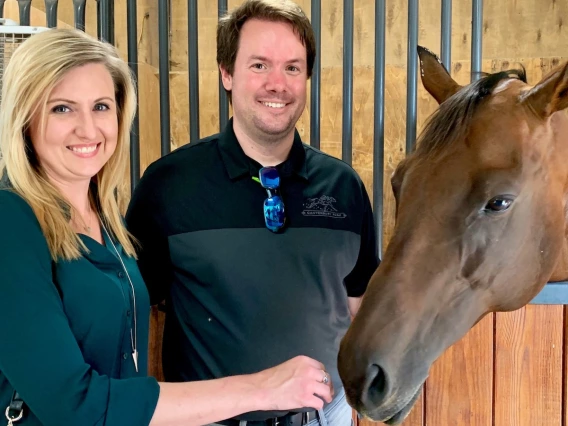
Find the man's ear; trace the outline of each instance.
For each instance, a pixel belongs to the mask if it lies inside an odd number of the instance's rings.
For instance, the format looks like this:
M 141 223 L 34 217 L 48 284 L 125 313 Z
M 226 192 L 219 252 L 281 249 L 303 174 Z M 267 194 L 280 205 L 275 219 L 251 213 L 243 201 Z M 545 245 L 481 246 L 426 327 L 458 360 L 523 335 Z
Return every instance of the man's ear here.
M 436 100 L 440 104 L 450 97 L 462 88 L 458 83 L 454 81 L 450 75 L 446 70 L 437 56 L 429 50 L 421 46 L 418 46 L 418 53 L 420 61 L 421 80 L 425 88 Z
M 556 112 L 564 109 L 568 107 L 568 63 L 555 69 L 531 89 L 526 92 L 522 98 L 522 102 L 540 117 L 544 119 Z
M 232 76 L 223 66 L 219 66 L 219 68 L 221 75 L 222 80 L 225 90 L 230 91 L 232 90 Z

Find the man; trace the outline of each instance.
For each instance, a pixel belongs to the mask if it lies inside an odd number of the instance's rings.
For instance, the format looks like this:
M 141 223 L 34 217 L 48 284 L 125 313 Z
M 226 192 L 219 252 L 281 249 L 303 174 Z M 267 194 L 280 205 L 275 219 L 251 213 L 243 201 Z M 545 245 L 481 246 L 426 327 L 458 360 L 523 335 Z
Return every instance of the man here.
M 233 117 L 222 133 L 182 147 L 149 167 L 136 190 L 127 217 L 128 227 L 141 244 L 139 263 L 154 303 L 165 299 L 167 308 L 163 348 L 163 370 L 167 381 L 204 380 L 266 369 L 301 354 L 325 364 L 335 388 L 335 399 L 317 412 L 298 407 L 298 412 L 253 412 L 221 423 L 227 425 L 272 425 L 276 424 L 350 426 L 351 410 L 347 404 L 335 364 L 340 342 L 359 306 L 360 298 L 378 264 L 371 207 L 363 183 L 350 166 L 302 143 L 294 126 L 305 108 L 307 80 L 311 75 L 316 52 L 313 30 L 302 10 L 291 1 L 249 0 L 219 21 L 217 56 L 223 83 L 233 105 Z

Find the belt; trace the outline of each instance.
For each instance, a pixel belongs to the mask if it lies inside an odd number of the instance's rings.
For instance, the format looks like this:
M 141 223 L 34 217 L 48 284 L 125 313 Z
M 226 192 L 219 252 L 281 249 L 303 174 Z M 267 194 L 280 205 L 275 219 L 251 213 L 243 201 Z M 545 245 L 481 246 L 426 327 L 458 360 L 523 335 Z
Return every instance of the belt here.
M 313 410 L 311 411 L 298 413 L 288 414 L 284 416 L 262 420 L 256 420 L 246 421 L 246 426 L 302 426 L 317 418 L 317 411 Z M 216 423 L 227 426 L 239 426 L 240 421 L 236 419 L 227 419 Z

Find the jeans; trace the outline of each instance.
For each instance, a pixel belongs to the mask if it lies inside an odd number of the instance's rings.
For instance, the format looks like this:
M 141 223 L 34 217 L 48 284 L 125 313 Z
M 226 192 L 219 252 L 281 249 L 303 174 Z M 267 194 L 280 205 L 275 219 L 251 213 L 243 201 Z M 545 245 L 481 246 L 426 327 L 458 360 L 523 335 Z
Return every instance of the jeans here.
M 318 410 L 316 418 L 310 419 L 308 423 L 305 423 L 305 426 L 353 426 L 352 412 L 352 408 L 348 405 L 346 401 L 344 389 L 342 388 L 336 395 L 331 403 L 323 410 Z M 239 422 L 239 426 L 247 426 L 247 422 L 243 420 Z M 206 425 L 209 426 L 223 426 L 217 423 Z
M 344 389 L 342 388 L 331 403 L 327 406 L 325 410 L 318 410 L 318 414 L 317 418 L 308 422 L 305 426 L 352 426 L 353 422 L 352 415 L 352 408 L 348 405 L 346 401 Z

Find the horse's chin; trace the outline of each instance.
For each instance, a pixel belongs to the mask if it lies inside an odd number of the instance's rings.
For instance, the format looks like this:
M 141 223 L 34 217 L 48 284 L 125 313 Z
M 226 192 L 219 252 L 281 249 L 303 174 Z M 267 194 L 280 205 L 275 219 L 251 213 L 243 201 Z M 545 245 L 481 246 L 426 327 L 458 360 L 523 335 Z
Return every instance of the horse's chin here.
M 409 402 L 404 405 L 403 408 L 398 411 L 393 415 L 388 415 L 385 419 L 384 409 L 376 410 L 369 412 L 364 413 L 363 416 L 369 419 L 374 422 L 382 422 L 387 425 L 392 426 L 400 425 L 406 418 L 409 414 L 421 393 L 423 387 L 422 383 L 417 389 L 413 395 L 410 399 Z

